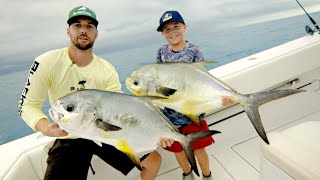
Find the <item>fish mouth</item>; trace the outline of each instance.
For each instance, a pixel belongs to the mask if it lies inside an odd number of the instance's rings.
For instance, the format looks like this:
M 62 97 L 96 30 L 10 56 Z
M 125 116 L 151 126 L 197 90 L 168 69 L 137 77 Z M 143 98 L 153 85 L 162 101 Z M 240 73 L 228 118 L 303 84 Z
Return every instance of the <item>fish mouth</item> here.
M 132 83 L 131 78 L 127 77 L 125 81 L 125 83 L 129 91 L 131 89 Z
M 49 115 L 53 121 L 57 122 L 62 119 L 63 119 L 64 115 L 63 114 L 58 112 L 55 108 L 52 108 L 48 110 L 49 114 Z

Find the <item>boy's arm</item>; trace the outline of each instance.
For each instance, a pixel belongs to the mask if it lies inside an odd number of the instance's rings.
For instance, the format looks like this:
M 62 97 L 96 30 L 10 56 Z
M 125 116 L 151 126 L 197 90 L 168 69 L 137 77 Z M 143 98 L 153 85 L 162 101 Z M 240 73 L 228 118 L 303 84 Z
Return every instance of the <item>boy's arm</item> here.
M 174 140 L 170 138 L 162 137 L 160 137 L 160 139 L 158 143 L 158 146 L 163 148 L 170 147 L 174 142 Z

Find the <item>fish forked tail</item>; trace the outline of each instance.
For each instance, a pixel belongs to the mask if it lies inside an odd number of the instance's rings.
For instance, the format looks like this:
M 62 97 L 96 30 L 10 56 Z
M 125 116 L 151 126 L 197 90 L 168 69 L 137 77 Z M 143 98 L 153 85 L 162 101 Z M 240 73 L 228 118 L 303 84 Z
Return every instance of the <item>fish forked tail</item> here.
M 269 144 L 269 142 L 265 131 L 262 123 L 258 108 L 261 105 L 270 101 L 284 97 L 294 94 L 302 92 L 304 92 L 304 90 L 296 89 L 289 89 L 285 90 L 276 90 L 264 92 L 262 92 L 246 95 L 246 99 L 244 105 L 243 105 L 246 112 L 249 118 L 256 130 L 260 137 L 268 144 Z
M 222 133 L 219 131 L 213 130 L 210 130 L 206 131 L 202 131 L 198 132 L 190 133 L 186 135 L 187 137 L 187 141 L 184 145 L 182 142 L 181 144 L 183 147 L 184 151 L 191 166 L 191 168 L 199 177 L 199 172 L 197 167 L 196 160 L 194 154 L 194 150 L 193 152 L 192 147 L 193 143 L 199 140 L 215 134 Z

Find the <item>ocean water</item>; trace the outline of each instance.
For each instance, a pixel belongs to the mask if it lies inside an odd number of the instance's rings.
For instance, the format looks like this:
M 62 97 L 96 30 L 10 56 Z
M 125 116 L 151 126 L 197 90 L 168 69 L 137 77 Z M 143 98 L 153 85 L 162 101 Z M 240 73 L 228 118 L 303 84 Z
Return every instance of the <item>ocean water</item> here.
M 273 47 L 307 35 L 304 30 L 305 24 L 313 27 L 305 15 L 293 17 L 240 27 L 234 28 L 224 28 L 220 27 L 213 30 L 202 30 L 196 29 L 186 33 L 186 39 L 196 44 L 200 45 L 207 60 L 214 60 L 220 63 L 206 67 L 210 69 L 229 63 L 236 60 L 262 51 Z M 22 68 L 23 70 L 7 72 L 5 73 L 0 72 L 0 85 L 1 89 L 0 98 L 0 145 L 25 136 L 33 132 L 18 115 L 18 104 L 19 98 L 26 81 L 28 72 L 31 63 Z M 139 47 L 120 50 L 113 52 L 108 52 L 107 54 L 97 53 L 96 54 L 110 61 L 115 67 L 119 74 L 122 85 L 122 89 L 124 93 L 129 93 L 124 84 L 125 77 L 131 72 L 142 65 L 153 62 L 157 49 L 164 41 L 140 45 Z M 317 22 L 320 16 L 320 12 L 311 14 Z M 46 101 L 42 110 L 47 113 L 49 105 Z

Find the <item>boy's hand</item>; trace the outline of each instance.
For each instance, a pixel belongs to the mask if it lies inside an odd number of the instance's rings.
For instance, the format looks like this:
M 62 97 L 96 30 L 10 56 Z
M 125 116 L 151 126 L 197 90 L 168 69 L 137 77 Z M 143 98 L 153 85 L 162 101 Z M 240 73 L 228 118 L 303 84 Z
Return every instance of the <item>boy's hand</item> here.
M 224 106 L 228 106 L 234 103 L 235 102 L 231 99 L 227 97 L 222 97 L 222 105 Z
M 163 148 L 170 147 L 174 142 L 175 141 L 171 138 L 161 137 L 158 143 L 158 147 L 159 146 Z

